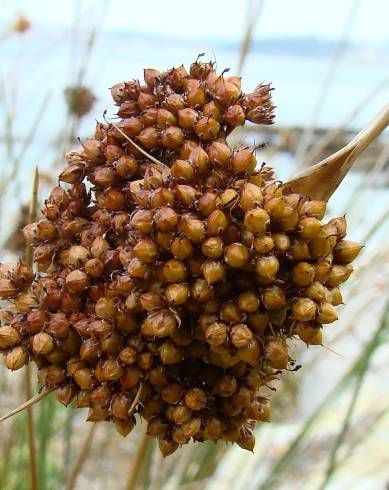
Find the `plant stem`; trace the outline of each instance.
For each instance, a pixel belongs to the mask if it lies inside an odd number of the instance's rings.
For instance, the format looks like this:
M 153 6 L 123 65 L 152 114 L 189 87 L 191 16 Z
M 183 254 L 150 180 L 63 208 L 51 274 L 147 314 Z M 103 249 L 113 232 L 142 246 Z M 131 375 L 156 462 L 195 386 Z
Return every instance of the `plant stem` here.
M 146 459 L 146 455 L 150 447 L 153 439 L 144 432 L 141 437 L 135 456 L 130 467 L 128 478 L 125 488 L 125 490 L 135 490 L 138 481 L 141 474 L 143 470 L 145 461 Z
M 39 490 L 39 484 L 37 468 L 37 462 L 35 442 L 35 433 L 33 413 L 31 404 L 27 408 L 27 429 L 28 437 L 29 459 L 30 480 L 31 490 Z M 39 174 L 38 169 L 36 166 L 34 174 L 29 222 L 32 223 L 36 220 L 39 180 Z M 30 364 L 27 364 L 25 371 L 25 381 L 26 397 L 28 401 L 32 398 L 31 373 Z M 26 247 L 26 253 L 25 255 L 27 264 L 32 265 L 32 248 L 31 243 L 28 243 Z
M 93 423 L 82 446 L 80 453 L 76 462 L 70 474 L 68 482 L 66 486 L 66 490 L 74 490 L 78 477 L 83 468 L 91 447 L 95 433 L 97 425 L 96 423 Z

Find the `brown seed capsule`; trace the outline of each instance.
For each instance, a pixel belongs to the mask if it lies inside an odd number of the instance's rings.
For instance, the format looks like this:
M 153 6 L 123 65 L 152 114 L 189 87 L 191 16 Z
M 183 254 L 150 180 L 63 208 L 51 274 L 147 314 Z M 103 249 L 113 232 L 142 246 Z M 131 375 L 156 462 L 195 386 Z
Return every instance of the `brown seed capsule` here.
M 165 295 L 168 302 L 174 305 L 180 305 L 186 302 L 189 297 L 190 291 L 188 285 L 180 283 L 175 283 L 167 286 L 165 290 Z
M 202 220 L 189 216 L 182 216 L 181 220 L 179 224 L 179 229 L 187 238 L 195 243 L 200 243 L 204 241 L 206 233 L 205 228 L 204 222 Z
M 263 204 L 263 198 L 262 193 L 259 187 L 251 183 L 245 183 L 242 188 L 240 193 L 239 204 L 243 211 L 247 211 Z
M 117 311 L 116 306 L 112 299 L 105 297 L 101 297 L 97 302 L 95 306 L 95 311 L 96 315 L 104 319 L 105 319 L 109 320 L 115 318 L 116 314 Z
M 335 287 L 346 281 L 350 276 L 353 271 L 353 267 L 350 265 L 334 265 L 331 269 L 331 271 L 325 284 L 330 287 Z
M 170 249 L 173 256 L 178 259 L 184 260 L 191 256 L 193 252 L 193 247 L 192 242 L 188 239 L 184 237 L 176 237 L 171 243 Z
M 54 342 L 51 336 L 49 335 L 45 332 L 41 332 L 37 334 L 35 334 L 32 338 L 32 347 L 33 351 L 37 354 L 44 355 L 49 354 L 54 348 Z
M 171 404 L 176 404 L 184 397 L 185 393 L 185 387 L 182 385 L 178 383 L 171 383 L 161 389 L 161 397 L 164 402 Z
M 175 160 L 171 167 L 171 175 L 179 181 L 189 182 L 193 178 L 194 174 L 194 169 L 192 165 L 189 161 L 185 160 Z
M 216 138 L 220 130 L 220 126 L 217 120 L 212 116 L 205 116 L 200 118 L 197 122 L 194 127 L 195 132 L 200 138 L 205 140 L 210 141 Z
M 258 295 L 253 291 L 251 290 L 247 290 L 249 291 L 245 291 L 238 296 L 237 300 L 237 304 L 239 308 L 242 312 L 251 313 L 252 313 L 258 310 L 260 302 L 259 299 Z
M 330 264 L 324 261 L 320 261 L 315 264 L 315 269 L 316 271 L 315 276 L 315 280 L 316 280 L 322 283 L 325 283 L 328 279 L 330 275 L 332 268 Z
M 207 150 L 209 161 L 212 165 L 217 167 L 226 168 L 229 166 L 229 162 L 231 157 L 231 149 L 225 144 L 217 141 L 212 143 Z
M 178 348 L 171 342 L 164 342 L 159 349 L 159 353 L 162 363 L 169 365 L 173 364 L 177 364 L 181 362 L 183 358 L 183 354 L 182 350 Z
M 308 298 L 298 298 L 294 304 L 293 303 L 292 309 L 293 315 L 296 320 L 303 321 L 310 321 L 314 319 L 316 315 L 317 311 L 317 306 L 315 302 Z
M 233 243 L 227 246 L 225 250 L 225 260 L 228 265 L 234 268 L 241 268 L 248 262 L 249 258 L 249 250 L 243 244 L 239 243 Z
M 188 159 L 191 164 L 196 170 L 199 174 L 203 174 L 208 170 L 208 166 L 209 160 L 208 155 L 205 151 L 201 146 L 196 146 L 195 148 L 191 150 L 189 154 Z
M 283 289 L 277 286 L 272 286 L 264 289 L 263 291 L 262 300 L 264 305 L 266 309 L 271 310 L 276 310 L 281 308 L 285 306 L 286 302 L 285 293 Z
M 247 148 L 240 150 L 233 154 L 232 159 L 232 169 L 234 173 L 240 173 L 249 172 L 255 169 L 256 165 L 256 158 L 254 152 L 253 152 Z
M 163 269 L 163 275 L 166 280 L 170 282 L 175 282 L 184 280 L 187 274 L 187 270 L 185 265 L 182 261 L 175 259 L 171 259 L 164 264 Z
M 59 402 L 65 406 L 68 406 L 74 399 L 77 394 L 77 390 L 75 386 L 71 384 L 67 384 L 63 386 L 59 386 L 56 390 L 56 398 Z
M 178 449 L 179 445 L 178 443 L 172 440 L 168 439 L 159 439 L 158 442 L 159 448 L 161 453 L 163 457 L 166 457 L 172 454 Z
M 291 257 L 296 261 L 302 261 L 310 259 L 311 257 L 310 251 L 308 243 L 300 240 L 294 240 L 292 243 L 291 248 L 289 252 Z
M 343 240 L 337 244 L 334 249 L 334 257 L 337 263 L 342 264 L 347 264 L 353 261 L 358 255 L 363 247 L 357 243 L 352 241 L 347 240 Z
M 2 299 L 6 299 L 15 297 L 18 294 L 18 290 L 14 282 L 9 279 L 6 279 L 0 278 L 0 298 Z
M 238 349 L 237 351 L 237 355 L 240 360 L 252 366 L 256 366 L 259 362 L 262 354 L 262 350 L 261 346 L 257 340 L 253 337 L 245 346 Z
M 316 218 L 320 220 L 323 219 L 325 213 L 326 207 L 326 201 L 313 200 L 311 201 L 301 201 L 299 205 L 299 214 L 304 215 L 310 216 Z
M 214 391 L 218 396 L 225 397 L 231 397 L 236 391 L 238 386 L 236 378 L 230 375 L 224 375 L 218 379 L 215 385 Z
M 245 121 L 245 115 L 244 111 L 240 105 L 238 104 L 233 104 L 235 105 L 230 105 L 227 110 L 224 114 L 224 118 L 227 123 L 233 127 L 236 127 L 240 125 L 243 125 Z
M 149 314 L 146 319 L 142 325 L 141 330 L 142 334 L 148 336 L 154 336 L 160 338 L 172 335 L 175 331 L 177 327 L 177 321 L 175 317 L 171 311 L 163 309 L 157 312 Z
M 191 294 L 193 298 L 201 303 L 204 303 L 208 301 L 212 298 L 212 291 L 209 287 L 208 283 L 203 279 L 197 279 L 192 283 L 191 290 Z
M 242 324 L 238 324 L 233 326 L 230 333 L 231 339 L 232 344 L 239 349 L 248 346 L 249 342 L 253 339 L 253 335 L 250 329 L 246 325 Z
M 2 326 L 4 327 L 0 327 L 0 349 L 8 349 L 13 347 L 20 342 L 20 337 L 18 331 L 14 328 L 10 326 Z
M 208 216 L 207 221 L 207 234 L 213 236 L 217 236 L 223 234 L 227 228 L 228 222 L 226 215 L 220 210 L 215 210 Z
M 148 423 L 147 430 L 147 434 L 153 437 L 159 438 L 159 439 L 164 437 L 168 434 L 169 428 L 169 426 L 165 420 L 161 417 L 153 417 Z
M 331 302 L 333 306 L 337 306 L 343 304 L 344 304 L 342 295 L 339 289 L 340 288 L 334 288 L 330 290 L 331 298 Z
M 165 305 L 165 301 L 162 297 L 162 296 L 157 293 L 149 291 L 150 292 L 142 293 L 140 296 L 140 302 L 143 309 L 147 311 L 151 311 L 159 309 L 164 307 Z
M 172 113 L 176 114 L 179 110 L 184 108 L 185 104 L 185 103 L 184 99 L 182 95 L 174 93 L 166 97 L 165 102 L 166 106 Z
M 270 222 L 270 218 L 268 213 L 264 209 L 258 208 L 248 210 L 245 214 L 244 220 L 244 224 L 247 229 L 255 234 L 264 234 Z
M 223 344 L 227 339 L 227 327 L 224 323 L 216 322 L 207 326 L 205 330 L 205 338 L 208 343 L 213 346 L 219 346 Z
M 172 209 L 168 207 L 160 207 L 156 212 L 154 216 L 154 221 L 156 225 L 160 230 L 165 231 L 169 231 L 173 230 L 176 226 L 178 221 L 178 216 L 176 212 Z
M 84 268 L 85 272 L 90 276 L 94 278 L 99 278 L 103 275 L 104 271 L 104 262 L 99 259 L 90 259 L 85 263 Z
M 223 247 L 224 245 L 222 239 L 218 237 L 211 237 L 206 240 L 202 245 L 201 252 L 207 257 L 213 259 L 219 258 L 222 256 L 223 252 Z
M 238 323 L 240 322 L 242 318 L 242 314 L 237 304 L 231 301 L 226 303 L 221 307 L 220 311 L 220 315 L 223 320 L 228 323 Z
M 92 369 L 88 368 L 81 368 L 76 371 L 73 375 L 75 381 L 80 387 L 81 388 L 85 390 L 90 390 L 94 388 L 95 382 Z
M 276 249 L 279 253 L 284 254 L 289 250 L 291 245 L 291 241 L 289 237 L 286 233 L 274 233 L 272 236 L 275 246 Z
M 8 351 L 5 360 L 5 364 L 8 369 L 13 370 L 17 370 L 27 364 L 29 360 L 29 356 L 27 350 L 21 346 L 17 346 Z
M 312 327 L 309 323 L 299 322 L 295 327 L 295 331 L 302 341 L 309 345 L 322 345 L 323 338 L 322 337 L 322 329 L 316 327 Z
M 207 400 L 207 396 L 204 390 L 203 390 L 199 388 L 193 388 L 189 390 L 188 390 L 185 395 L 185 405 L 192 410 L 197 411 L 197 410 L 201 410 L 206 406 Z
M 80 293 L 84 291 L 89 285 L 89 280 L 88 275 L 84 272 L 79 270 L 75 270 L 71 272 L 66 276 L 66 286 L 69 291 L 73 293 Z
M 192 130 L 194 126 L 197 122 L 199 118 L 199 115 L 197 111 L 191 108 L 183 108 L 178 111 L 178 126 L 186 130 Z
M 268 363 L 271 368 L 275 369 L 286 369 L 289 361 L 287 345 L 285 340 L 280 338 L 273 338 L 267 343 L 265 351 L 265 355 Z
M 298 231 L 303 238 L 309 240 L 315 238 L 319 233 L 321 229 L 321 222 L 317 218 L 311 217 L 304 217 L 300 219 L 298 226 Z
M 161 142 L 164 147 L 168 149 L 176 149 L 182 145 L 184 138 L 182 131 L 179 127 L 175 126 L 170 126 L 162 131 L 161 136 Z
M 142 371 L 138 367 L 134 366 L 128 366 L 123 369 L 122 374 L 120 379 L 120 383 L 123 390 L 128 390 L 134 387 L 139 386 L 139 383 L 142 378 Z M 113 366 L 114 368 L 114 373 L 118 374 L 117 367 Z
M 278 271 L 279 271 L 280 265 L 278 259 L 273 255 L 268 256 L 263 256 L 259 258 L 256 262 L 255 266 L 256 272 L 260 279 L 264 279 L 267 282 L 274 280 Z
M 270 315 L 266 312 L 257 312 L 255 313 L 249 314 L 247 318 L 247 322 L 250 328 L 254 331 L 259 334 L 262 334 L 265 330 L 268 325 L 270 320 Z
M 274 241 L 272 237 L 267 235 L 262 235 L 264 236 L 256 237 L 254 240 L 253 245 L 256 251 L 260 253 L 260 254 L 264 254 L 269 252 L 273 249 L 275 245 Z
M 205 261 L 202 266 L 202 272 L 204 277 L 208 284 L 213 284 L 217 282 L 222 281 L 225 277 L 225 271 L 224 267 L 222 263 L 218 261 Z
M 115 163 L 115 169 L 117 174 L 122 178 L 127 179 L 135 175 L 138 170 L 138 163 L 134 158 L 129 155 L 122 155 Z
M 292 279 L 295 285 L 302 287 L 306 286 L 312 282 L 315 278 L 316 270 L 313 265 L 306 262 L 300 262 L 296 265 L 295 265 L 292 271 Z
M 319 304 L 317 319 L 317 322 L 321 324 L 326 324 L 331 323 L 337 320 L 338 318 L 335 308 L 331 303 L 325 302 L 323 302 Z

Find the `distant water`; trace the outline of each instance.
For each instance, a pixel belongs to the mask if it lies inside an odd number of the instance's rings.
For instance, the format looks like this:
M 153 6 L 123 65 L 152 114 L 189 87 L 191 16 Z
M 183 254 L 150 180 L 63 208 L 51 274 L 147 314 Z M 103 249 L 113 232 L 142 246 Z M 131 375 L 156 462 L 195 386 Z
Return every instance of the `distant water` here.
M 61 140 L 66 114 L 63 93 L 64 88 L 76 80 L 80 65 L 85 67 L 84 84 L 92 88 L 98 101 L 77 132 L 83 139 L 93 131 L 94 119 L 102 120 L 102 113 L 106 108 L 112 116 L 114 112 L 108 88 L 118 81 L 142 77 L 144 65 L 162 69 L 183 63 L 187 66 L 201 52 L 207 52 L 205 59 L 213 58 L 213 47 L 208 42 L 154 39 L 138 35 L 98 35 L 90 56 L 86 56 L 85 38 L 70 42 L 69 35 L 61 31 L 32 32 L 21 37 L 11 37 L 0 44 L 1 60 L 0 123 L 3 127 L 0 144 L 0 169 L 8 173 L 12 160 L 4 142 L 6 111 L 10 112 L 14 120 L 11 135 L 17 139 L 26 138 L 29 133 L 34 132 L 33 141 L 27 152 L 23 152 L 22 167 L 26 179 L 17 191 L 9 189 L 10 198 L 4 212 L 16 215 L 15 201 L 28 198 L 29 193 L 31 170 L 36 163 L 43 170 L 51 166 L 57 145 Z M 312 113 L 329 67 L 330 58 L 321 56 L 284 55 L 253 52 L 248 56 L 244 70 L 243 90 L 250 91 L 260 82 L 272 82 L 278 124 L 299 125 L 309 124 L 312 119 Z M 355 54 L 348 54 L 339 64 L 317 124 L 330 127 L 342 123 L 368 93 L 389 75 L 388 65 L 382 58 Z M 363 109 L 350 125 L 357 128 L 363 126 L 389 99 L 389 83 Z M 232 74 L 237 63 L 238 55 L 236 49 L 218 46 L 216 57 L 219 71 L 230 66 Z M 43 99 L 49 95 L 49 102 L 44 111 L 40 110 Z M 15 153 L 22 152 L 23 147 L 20 142 L 13 146 Z M 278 167 L 278 158 L 271 163 Z

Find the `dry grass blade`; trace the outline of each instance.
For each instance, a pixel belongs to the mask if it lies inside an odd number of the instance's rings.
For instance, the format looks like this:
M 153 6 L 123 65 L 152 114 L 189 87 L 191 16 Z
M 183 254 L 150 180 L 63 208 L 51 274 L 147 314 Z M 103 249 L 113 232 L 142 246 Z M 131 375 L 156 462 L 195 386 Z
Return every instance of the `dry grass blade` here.
M 28 400 L 10 412 L 0 418 L 0 422 L 2 422 L 8 419 L 34 405 L 39 402 L 50 394 L 55 390 L 55 388 L 51 388 L 46 390 L 45 390 L 38 394 L 32 397 Z
M 345 177 L 356 159 L 369 145 L 389 124 L 389 104 L 378 114 L 368 126 L 364 129 L 348 144 L 340 150 L 319 163 L 307 169 L 296 177 L 285 183 L 285 186 L 293 191 L 307 195 L 313 199 L 317 199 L 328 200 L 332 195 Z
M 82 446 L 80 453 L 77 459 L 76 463 L 72 469 L 68 482 L 66 486 L 66 490 L 74 490 L 77 480 L 77 479 L 83 468 L 89 452 L 92 444 L 96 429 L 97 425 L 96 423 L 93 423 Z
M 137 393 L 131 406 L 128 412 L 128 417 L 132 416 L 137 406 L 140 399 L 142 393 L 143 385 L 144 384 L 140 383 Z

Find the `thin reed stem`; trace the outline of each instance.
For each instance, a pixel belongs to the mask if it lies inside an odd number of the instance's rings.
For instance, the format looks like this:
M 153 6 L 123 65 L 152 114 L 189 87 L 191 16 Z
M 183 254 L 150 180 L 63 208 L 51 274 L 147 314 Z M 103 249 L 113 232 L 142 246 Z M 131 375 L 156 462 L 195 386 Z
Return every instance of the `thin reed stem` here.
M 136 453 L 132 461 L 130 468 L 126 485 L 124 490 L 135 490 L 139 479 L 143 471 L 145 462 L 146 460 L 146 456 L 152 443 L 152 438 L 145 433 L 147 432 L 143 432 L 140 439 Z
M 89 454 L 95 434 L 97 424 L 93 423 L 87 434 L 76 462 L 72 469 L 66 486 L 66 490 L 74 490 L 76 487 L 77 480 L 83 468 Z
M 33 414 L 31 405 L 27 407 L 27 433 L 28 437 L 29 459 L 30 480 L 31 488 L 33 490 L 39 490 L 39 484 L 37 464 L 37 456 L 35 442 L 35 431 Z M 29 219 L 29 223 L 33 223 L 36 219 L 37 211 L 39 180 L 39 172 L 37 166 L 35 169 L 33 183 L 31 205 Z M 25 371 L 25 381 L 26 397 L 29 401 L 32 397 L 31 374 L 31 369 L 30 364 L 27 364 Z M 27 243 L 25 255 L 26 261 L 32 267 L 32 248 L 31 243 Z

